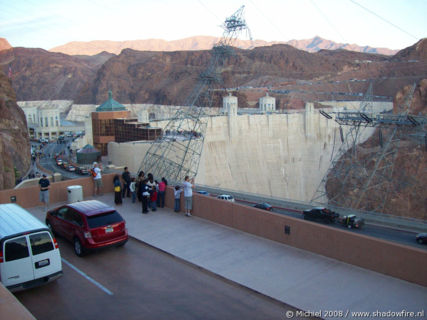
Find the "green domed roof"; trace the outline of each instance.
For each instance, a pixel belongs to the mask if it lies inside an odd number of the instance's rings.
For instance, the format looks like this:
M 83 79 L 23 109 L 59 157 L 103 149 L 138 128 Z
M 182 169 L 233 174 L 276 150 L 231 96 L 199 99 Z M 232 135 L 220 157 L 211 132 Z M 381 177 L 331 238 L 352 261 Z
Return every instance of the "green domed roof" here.
M 106 101 L 98 107 L 96 108 L 96 112 L 111 111 L 125 111 L 126 109 L 126 107 L 121 104 L 113 99 L 112 97 L 112 93 L 111 89 L 108 93 L 109 97 L 107 101 Z

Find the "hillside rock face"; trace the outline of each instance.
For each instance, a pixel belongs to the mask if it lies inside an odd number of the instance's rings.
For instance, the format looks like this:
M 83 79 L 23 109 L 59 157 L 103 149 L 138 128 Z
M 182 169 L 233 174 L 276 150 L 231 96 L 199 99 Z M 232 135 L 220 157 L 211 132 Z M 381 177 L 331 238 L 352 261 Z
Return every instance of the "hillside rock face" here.
M 105 92 L 111 89 L 116 100 L 122 103 L 132 103 L 144 101 L 159 104 L 182 104 L 195 86 L 199 75 L 209 63 L 211 55 L 210 51 L 145 52 L 126 49 L 119 55 L 108 60 L 99 71 L 94 82 L 82 91 L 76 103 L 100 103 L 105 100 Z M 286 45 L 276 45 L 274 46 L 256 48 L 250 51 L 246 50 L 234 49 L 234 55 L 227 59 L 218 71 L 221 75 L 223 80 L 222 87 L 235 87 L 244 85 L 250 82 L 256 85 L 264 84 L 263 79 L 268 76 L 275 79 L 283 77 L 308 78 L 337 72 L 345 66 L 346 62 L 342 61 L 337 62 L 328 57 L 317 56 Z M 246 107 L 241 104 L 239 100 L 239 106 Z
M 0 189 L 12 189 L 15 185 L 15 181 L 22 175 L 26 173 L 30 166 L 31 159 L 30 152 L 30 145 L 26 122 L 25 115 L 21 108 L 17 105 L 15 94 L 6 75 L 0 70 L 0 156 Z
M 391 149 L 385 149 L 380 147 L 378 130 L 365 142 L 357 147 L 357 152 L 353 157 L 353 164 L 363 164 L 364 169 L 354 166 L 356 170 L 347 175 L 347 183 L 342 184 L 330 174 L 326 185 L 329 200 L 334 198 L 334 202 L 344 206 L 357 203 L 362 198 L 356 208 L 373 212 L 380 203 L 384 203 L 382 211 L 393 215 L 427 219 L 427 147 L 425 138 L 427 126 L 402 126 L 382 127 L 381 132 L 382 140 L 386 146 L 395 127 L 397 130 L 390 145 Z M 418 84 L 411 99 L 409 113 L 413 115 L 420 115 L 427 116 L 427 79 L 423 79 Z M 406 110 L 403 106 L 412 86 L 408 84 L 397 93 L 393 103 L 393 113 L 400 114 Z M 372 175 L 374 168 L 378 169 L 376 174 Z M 382 149 L 388 152 L 381 153 Z M 366 185 L 370 178 L 370 184 Z M 363 189 L 367 190 L 363 195 Z M 381 168 L 386 168 L 383 172 Z
M 406 60 L 419 61 L 426 62 L 427 60 L 427 38 L 423 38 L 415 44 L 398 52 L 392 59 L 393 60 L 399 60 L 397 61 Z
M 86 82 L 92 82 L 95 77 L 97 71 L 102 64 L 113 55 L 105 53 L 90 57 L 84 56 L 70 56 L 58 53 L 52 53 L 42 49 L 13 48 L 8 50 L 0 51 L 0 63 L 4 73 L 8 73 L 8 66 L 10 66 L 12 71 L 12 84 L 19 101 L 46 100 L 53 100 L 57 99 L 66 100 L 73 100 Z
M 0 51 L 5 50 L 12 48 L 8 41 L 4 38 L 0 38 Z

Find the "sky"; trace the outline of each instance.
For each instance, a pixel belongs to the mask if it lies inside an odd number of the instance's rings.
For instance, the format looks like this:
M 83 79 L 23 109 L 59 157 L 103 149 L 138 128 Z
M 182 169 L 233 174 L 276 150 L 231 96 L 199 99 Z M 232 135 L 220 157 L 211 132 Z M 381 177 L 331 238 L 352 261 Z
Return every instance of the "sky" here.
M 412 45 L 422 38 L 427 37 L 427 0 L 228 0 L 0 0 L 0 38 L 6 38 L 13 47 L 42 48 L 47 50 L 73 41 L 110 40 L 116 41 L 153 39 L 176 40 L 198 35 L 203 35 L 220 37 L 224 33 L 220 25 L 244 4 L 244 16 L 253 40 L 282 41 L 309 39 L 315 36 L 341 43 L 357 44 L 362 46 L 383 47 L 391 49 L 402 49 Z M 249 35 L 245 34 L 240 39 L 249 39 Z

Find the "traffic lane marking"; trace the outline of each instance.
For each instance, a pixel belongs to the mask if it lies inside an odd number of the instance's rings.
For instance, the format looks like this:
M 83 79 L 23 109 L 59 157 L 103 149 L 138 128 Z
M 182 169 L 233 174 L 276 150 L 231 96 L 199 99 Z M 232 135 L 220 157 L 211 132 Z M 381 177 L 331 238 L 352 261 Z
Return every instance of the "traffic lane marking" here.
M 105 287 L 95 280 L 82 271 L 72 264 L 65 259 L 63 258 L 61 258 L 62 261 L 71 268 L 79 274 L 85 278 L 103 291 L 109 295 L 113 295 L 113 293 Z

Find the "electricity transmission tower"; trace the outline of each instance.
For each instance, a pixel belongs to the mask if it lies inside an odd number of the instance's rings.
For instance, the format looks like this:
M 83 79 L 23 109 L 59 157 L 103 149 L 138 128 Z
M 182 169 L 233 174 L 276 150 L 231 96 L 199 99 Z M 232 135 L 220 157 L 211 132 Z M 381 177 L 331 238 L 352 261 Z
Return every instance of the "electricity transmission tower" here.
M 234 53 L 231 47 L 232 44 L 240 32 L 245 31 L 250 35 L 250 32 L 243 17 L 243 13 L 244 5 L 233 14 L 233 15 L 226 19 L 222 26 L 224 30 L 222 38 L 213 47 L 211 51 L 211 59 L 205 71 L 200 74 L 196 85 L 184 103 L 184 105 L 190 108 L 180 108 L 164 129 L 162 137 L 158 139 L 151 145 L 144 158 L 138 171 L 142 170 L 146 173 L 150 172 L 156 177 L 165 177 L 175 182 L 184 180 L 184 176 L 196 177 L 203 148 L 207 124 L 204 109 L 212 106 L 213 102 L 213 91 L 208 89 L 221 85 L 222 81 L 219 69 L 223 62 Z
M 395 162 L 399 152 L 400 141 L 408 139 L 410 133 L 417 132 L 416 136 L 425 134 L 424 130 L 427 123 L 427 117 L 410 115 L 409 111 L 416 84 L 414 82 L 400 107 L 399 114 L 375 114 L 367 108 L 372 91 L 370 86 L 358 112 L 338 112 L 334 119 L 340 126 L 342 144 L 314 196 L 311 202 L 324 202 L 326 198 L 329 204 L 362 210 L 382 212 L 391 195 L 397 196 L 397 188 L 416 180 L 416 177 L 411 177 L 404 173 L 396 174 Z M 363 143 L 363 129 L 369 127 L 375 128 L 378 135 L 378 144 L 371 138 Z M 342 125 L 351 126 L 344 139 L 342 133 Z M 332 120 L 331 116 L 322 111 L 323 115 Z M 396 187 L 396 176 L 400 176 L 401 182 L 399 180 Z M 401 171 L 401 167 L 396 169 Z

